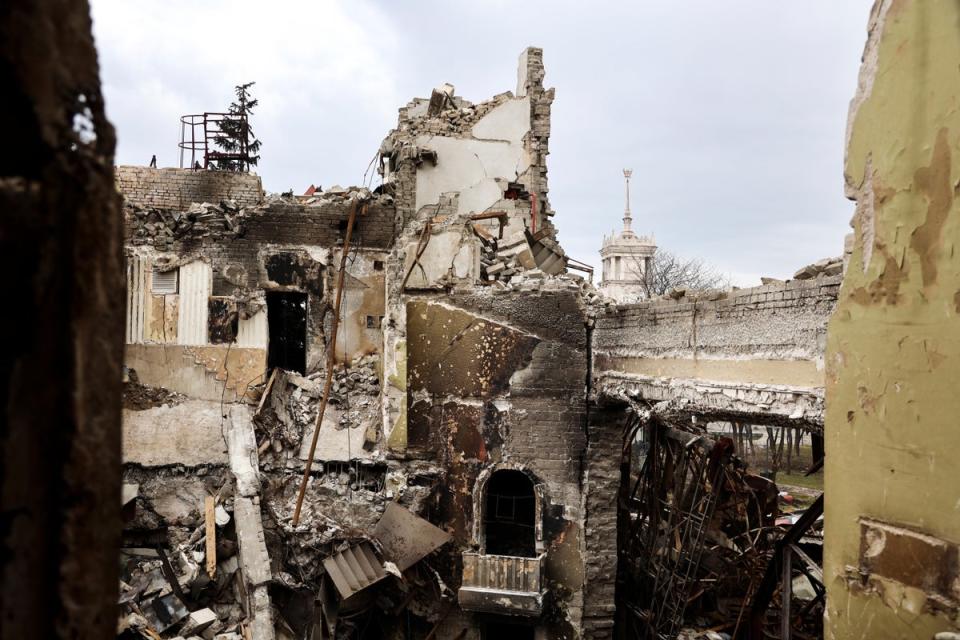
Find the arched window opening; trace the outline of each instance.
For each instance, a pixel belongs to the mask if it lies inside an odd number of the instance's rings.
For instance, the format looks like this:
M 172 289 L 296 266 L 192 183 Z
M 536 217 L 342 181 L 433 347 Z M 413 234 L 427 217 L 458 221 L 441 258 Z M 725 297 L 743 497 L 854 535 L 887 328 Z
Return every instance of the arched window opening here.
M 526 557 L 536 557 L 536 496 L 533 483 L 527 475 L 520 471 L 504 469 L 493 472 L 487 484 L 484 508 L 485 550 L 487 554 Z

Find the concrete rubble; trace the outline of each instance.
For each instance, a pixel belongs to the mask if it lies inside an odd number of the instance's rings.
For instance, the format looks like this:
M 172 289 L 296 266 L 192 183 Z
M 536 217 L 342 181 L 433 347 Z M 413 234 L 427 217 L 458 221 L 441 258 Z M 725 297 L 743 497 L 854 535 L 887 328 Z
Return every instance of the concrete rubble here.
M 664 423 L 698 441 L 708 421 L 750 422 L 822 433 L 823 332 L 840 284 L 834 260 L 802 271 L 795 280 L 735 291 L 673 291 L 662 299 L 622 305 L 571 271 L 552 219 L 546 168 L 554 91 L 545 87 L 542 51 L 531 47 L 521 54 L 516 88 L 479 103 L 467 102 L 448 83 L 406 105 L 378 150 L 381 186 L 310 188 L 307 195 L 265 195 L 249 173 L 203 181 L 170 170 L 119 168 L 117 180 L 125 201 L 128 294 L 124 452 L 126 493 L 120 637 L 319 638 L 384 637 L 472 638 L 503 628 L 514 638 L 611 638 L 616 626 L 663 619 L 622 617 L 638 607 L 626 586 L 643 571 L 616 534 L 643 507 L 615 496 L 641 476 L 622 473 L 624 444 L 638 429 Z M 760 575 L 771 543 L 741 551 L 751 570 L 730 580 Z M 734 474 L 733 495 L 748 494 L 746 472 L 726 450 L 722 467 Z M 744 521 L 734 513 L 709 529 L 716 542 Z M 294 515 L 315 429 L 318 437 L 297 523 Z M 172 200 L 166 181 L 173 180 L 203 201 Z M 713 572 L 723 561 L 715 548 L 702 556 Z M 348 250 L 343 289 L 337 285 L 340 258 Z M 705 608 L 691 608 L 690 624 L 703 623 Z M 334 342 L 334 299 L 343 301 Z M 330 396 L 320 425 L 316 420 L 328 384 Z

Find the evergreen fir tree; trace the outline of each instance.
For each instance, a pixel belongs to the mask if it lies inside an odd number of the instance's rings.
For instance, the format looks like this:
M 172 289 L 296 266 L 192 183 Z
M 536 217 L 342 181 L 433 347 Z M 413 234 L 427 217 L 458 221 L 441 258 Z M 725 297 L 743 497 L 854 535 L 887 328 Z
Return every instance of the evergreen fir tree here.
M 252 97 L 249 90 L 255 82 L 235 86 L 236 101 L 232 102 L 228 110 L 229 115 L 219 122 L 219 127 L 221 135 L 217 136 L 216 144 L 225 153 L 242 155 L 240 159 L 220 159 L 216 161 L 216 168 L 221 170 L 244 171 L 258 164 L 261 142 L 257 139 L 249 122 L 254 108 L 258 105 L 258 100 Z

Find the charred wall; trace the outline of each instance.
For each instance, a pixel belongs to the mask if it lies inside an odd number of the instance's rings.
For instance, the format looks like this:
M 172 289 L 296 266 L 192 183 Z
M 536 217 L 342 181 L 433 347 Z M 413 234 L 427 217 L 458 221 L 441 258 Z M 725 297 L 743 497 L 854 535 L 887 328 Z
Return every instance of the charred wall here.
M 268 327 L 266 296 L 275 291 L 306 294 L 306 369 L 313 369 L 322 361 L 330 322 L 331 296 L 338 260 L 355 194 L 346 190 L 312 198 L 304 204 L 275 198 L 260 206 L 242 208 L 235 202 L 192 204 L 186 209 L 145 208 L 126 202 L 126 231 L 129 292 L 127 340 L 132 345 L 130 367 L 144 369 L 144 382 L 209 399 L 219 399 L 224 382 L 232 380 L 230 399 L 244 397 L 247 382 L 260 382 L 267 363 Z M 375 197 L 359 210 L 351 241 L 351 269 L 344 298 L 346 318 L 336 354 L 340 361 L 376 352 L 380 341 L 380 323 L 385 314 L 383 293 L 385 249 L 391 246 L 394 234 L 394 210 L 391 197 Z M 173 290 L 163 291 L 154 285 L 159 272 L 172 273 Z M 182 367 L 191 356 L 196 364 L 180 369 L 189 373 L 186 379 L 165 368 L 168 361 Z
M 260 203 L 264 196 L 260 177 L 252 173 L 169 168 L 154 168 L 139 166 L 118 166 L 115 170 L 116 185 L 127 201 L 139 206 L 169 209 L 185 209 L 192 203 L 210 202 L 217 203 L 225 199 L 234 201 L 241 207 L 252 206 Z
M 3 87 L 0 113 L 9 125 L 6 140 L 10 150 L 0 160 L 0 266 L 12 277 L 6 292 L 12 306 L 1 322 L 7 339 L 0 355 L 0 587 L 0 637 L 101 639 L 114 635 L 120 512 L 120 394 L 123 328 L 122 219 L 112 173 L 115 133 L 105 117 L 88 3 L 78 2 L 12 0 L 0 9 L 0 81 Z
M 441 298 L 418 296 L 407 302 L 408 337 L 407 382 L 408 403 L 407 430 L 408 454 L 442 463 L 449 475 L 444 490 L 442 518 L 462 548 L 481 547 L 482 526 L 478 526 L 476 486 L 481 473 L 500 468 L 519 468 L 545 487 L 541 546 L 546 552 L 546 578 L 552 599 L 543 622 L 553 629 L 551 636 L 561 637 L 580 627 L 583 562 L 582 557 L 581 460 L 585 447 L 586 335 L 583 312 L 579 306 L 577 288 L 536 294 L 495 296 L 485 292 L 454 294 Z

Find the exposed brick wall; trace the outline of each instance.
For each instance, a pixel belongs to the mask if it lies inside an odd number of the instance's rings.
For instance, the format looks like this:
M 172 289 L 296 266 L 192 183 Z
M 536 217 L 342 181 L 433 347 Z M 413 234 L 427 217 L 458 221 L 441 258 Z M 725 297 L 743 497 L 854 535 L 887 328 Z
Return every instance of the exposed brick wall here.
M 726 299 L 714 301 L 656 300 L 614 307 L 597 316 L 593 336 L 594 353 L 651 357 L 692 357 L 695 350 L 698 356 L 812 359 L 822 357 L 827 321 L 836 304 L 841 276 L 787 282 L 731 291 Z
M 114 169 L 117 187 L 126 200 L 139 206 L 169 209 L 186 209 L 192 202 L 210 202 L 215 204 L 224 199 L 234 199 L 240 207 L 252 206 L 263 201 L 263 192 L 261 178 L 253 173 L 246 173 L 169 168 L 153 168 L 137 166 L 119 166 Z
M 202 256 L 210 262 L 213 268 L 213 295 L 229 295 L 235 286 L 224 279 L 224 269 L 229 265 L 241 266 L 246 274 L 246 286 L 255 289 L 263 276 L 260 260 L 260 250 L 268 246 L 318 247 L 333 249 L 341 247 L 351 205 L 345 201 L 318 206 L 278 203 L 246 210 L 246 215 L 239 220 L 243 230 L 237 235 L 200 233 L 173 240 L 156 240 L 153 244 L 154 248 L 180 256 Z M 366 214 L 357 218 L 352 237 L 352 246 L 386 250 L 392 245 L 394 230 L 395 210 L 392 204 L 374 201 L 368 208 Z M 138 222 L 129 215 L 127 219 L 127 242 L 131 245 L 132 225 Z
M 583 564 L 581 560 L 582 514 L 582 460 L 586 445 L 585 415 L 587 362 L 585 321 L 574 290 L 494 294 L 488 291 L 458 292 L 441 296 L 419 296 L 408 304 L 408 431 L 410 451 L 446 463 L 448 500 L 442 526 L 454 532 L 460 546 L 471 543 L 475 514 L 472 508 L 473 491 L 480 473 L 502 462 L 523 469 L 545 486 L 543 528 L 546 557 L 545 580 L 552 597 L 545 615 L 548 637 L 576 637 L 582 610 Z
M 182 261 L 201 259 L 209 263 L 212 269 L 212 294 L 216 296 L 247 295 L 260 289 L 282 287 L 308 292 L 307 345 L 307 364 L 310 369 L 322 360 L 325 346 L 324 326 L 332 280 L 323 276 L 329 266 L 322 262 L 327 254 L 307 250 L 316 248 L 337 251 L 342 245 L 351 204 L 346 200 L 318 205 L 305 205 L 281 202 L 246 209 L 243 214 L 232 214 L 233 230 L 220 217 L 194 227 L 179 239 L 162 233 L 135 237 L 134 228 L 144 226 L 144 221 L 127 210 L 126 223 L 127 247 L 147 245 L 164 254 L 174 256 Z M 386 250 L 392 245 L 395 214 L 393 202 L 374 199 L 363 216 L 358 216 L 352 237 L 352 248 Z M 299 274 L 294 282 L 270 283 L 264 262 L 269 256 L 282 253 L 292 255 Z M 173 217 L 168 215 L 164 219 L 168 224 Z
M 612 637 L 614 621 L 618 549 L 618 495 L 621 479 L 620 467 L 627 412 L 623 407 L 609 407 L 602 409 L 592 409 L 590 414 L 584 478 L 585 508 L 585 547 L 584 615 L 583 624 L 584 638 L 603 639 Z

